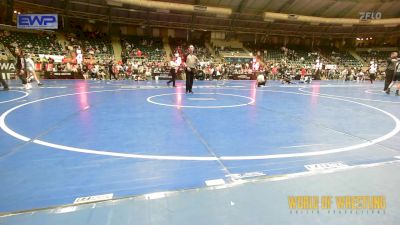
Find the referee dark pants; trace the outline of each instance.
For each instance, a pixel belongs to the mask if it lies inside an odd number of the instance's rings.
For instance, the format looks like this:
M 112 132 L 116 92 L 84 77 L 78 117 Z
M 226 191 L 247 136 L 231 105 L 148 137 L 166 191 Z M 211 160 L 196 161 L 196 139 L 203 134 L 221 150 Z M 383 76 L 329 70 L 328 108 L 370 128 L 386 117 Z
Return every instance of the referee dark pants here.
M 118 80 L 115 74 L 112 70 L 109 70 L 109 76 L 111 81 L 113 76 L 115 80 Z
M 195 72 L 195 68 L 190 68 L 190 72 L 187 68 L 186 71 L 186 92 L 187 92 L 191 93 L 192 91 L 193 81 Z
M 390 84 L 393 80 L 394 71 L 392 70 L 386 70 L 385 74 L 386 73 L 384 88 L 384 90 L 385 92 L 388 88 Z
M 176 72 L 175 68 L 171 68 L 170 71 L 171 78 L 167 83 L 168 86 L 171 82 L 173 83 L 173 87 L 175 87 L 176 73 Z
M 2 85 L 4 90 L 8 90 L 9 88 L 9 87 L 6 81 L 5 80 L 4 78 L 3 80 L 3 74 L 0 73 L 0 82 Z
M 25 70 L 20 69 L 16 68 L 16 72 L 15 73 L 18 78 L 19 76 L 19 78 L 22 82 L 23 85 L 27 84 L 26 74 Z M 20 72 L 23 71 L 23 73 Z
M 370 73 L 369 78 L 370 76 L 370 83 L 372 84 L 375 79 L 375 73 Z

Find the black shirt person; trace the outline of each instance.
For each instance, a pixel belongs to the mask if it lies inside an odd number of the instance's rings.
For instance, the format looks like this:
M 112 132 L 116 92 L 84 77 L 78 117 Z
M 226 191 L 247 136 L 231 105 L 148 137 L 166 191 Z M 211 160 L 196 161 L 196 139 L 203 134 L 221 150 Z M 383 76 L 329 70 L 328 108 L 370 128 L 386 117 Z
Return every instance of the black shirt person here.
M 3 75 L 4 74 L 0 73 L 0 83 L 2 84 L 3 88 L 4 91 L 8 91 L 9 89 L 9 87 L 6 81 L 5 80 L 4 78 L 3 80 Z
M 28 86 L 26 76 L 26 61 L 23 54 L 22 50 L 21 50 L 17 48 L 15 51 L 16 57 L 15 55 L 16 60 L 16 64 L 15 66 L 16 72 L 16 76 L 18 76 L 22 82 L 22 83 L 27 90 Z
M 173 83 L 173 87 L 177 87 L 175 85 L 176 76 L 179 70 L 179 68 L 182 62 L 181 58 L 177 52 L 175 55 L 175 60 L 173 61 L 171 61 L 170 70 L 171 79 L 167 82 L 168 87 L 171 82 Z
M 113 60 L 110 60 L 108 63 L 108 70 L 110 79 L 111 81 L 113 76 L 115 80 L 119 80 L 116 78 L 115 72 L 114 74 L 113 67 L 114 63 Z
M 391 57 L 387 59 L 387 67 L 385 73 L 386 74 L 384 87 L 384 91 L 387 91 L 390 84 L 393 80 L 394 73 L 395 67 L 395 66 L 397 62 L 398 53 L 396 52 L 392 52 L 391 55 Z

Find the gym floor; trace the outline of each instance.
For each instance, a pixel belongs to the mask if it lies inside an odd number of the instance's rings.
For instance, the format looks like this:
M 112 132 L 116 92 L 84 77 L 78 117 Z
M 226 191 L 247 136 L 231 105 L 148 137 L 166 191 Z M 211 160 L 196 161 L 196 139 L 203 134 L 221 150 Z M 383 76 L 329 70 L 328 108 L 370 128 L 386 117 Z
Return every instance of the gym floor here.
M 315 81 L 311 84 L 299 84 L 283 85 L 276 81 L 268 82 L 266 87 L 256 88 L 254 81 L 195 81 L 193 94 L 185 94 L 184 82 L 178 81 L 177 88 L 167 87 L 165 81 L 114 81 L 44 80 L 44 87 L 35 87 L 31 90 L 22 90 L 18 81 L 10 81 L 11 91 L 0 93 L 0 215 L 0 224 L 53 224 L 57 221 L 65 221 L 68 215 L 76 215 L 74 224 L 123 224 L 133 221 L 142 224 L 181 224 L 197 217 L 191 224 L 206 224 L 205 215 L 215 215 L 214 224 L 264 224 L 269 212 L 278 224 L 299 224 L 298 217 L 288 210 L 287 196 L 299 194 L 386 195 L 387 209 L 384 215 L 363 216 L 361 220 L 352 214 L 351 218 L 364 224 L 395 224 L 399 219 L 400 204 L 396 194 L 400 179 L 397 173 L 400 165 L 400 97 L 382 93 L 383 83 L 328 81 Z M 113 200 L 75 206 L 77 198 L 110 194 Z M 144 197 L 151 193 L 173 193 L 156 200 Z M 60 206 L 74 207 L 73 212 L 59 213 Z M 217 219 L 217 210 L 227 213 Z M 247 180 L 239 186 L 233 185 L 239 180 Z M 204 199 L 215 202 L 211 208 Z M 158 211 L 155 217 L 149 218 L 152 211 Z M 239 209 L 245 215 L 238 220 Z M 199 213 L 182 209 L 187 206 Z M 307 215 L 315 222 L 316 215 Z M 338 224 L 321 221 L 322 224 Z M 249 213 L 254 215 L 245 220 Z M 176 209 L 177 216 L 171 216 Z

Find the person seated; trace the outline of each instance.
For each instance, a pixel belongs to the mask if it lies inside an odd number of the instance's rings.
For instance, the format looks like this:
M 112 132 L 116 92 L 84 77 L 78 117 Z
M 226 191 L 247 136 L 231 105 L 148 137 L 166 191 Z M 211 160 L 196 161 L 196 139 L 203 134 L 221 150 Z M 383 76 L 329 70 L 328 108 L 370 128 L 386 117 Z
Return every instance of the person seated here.
M 281 83 L 283 84 L 287 83 L 285 84 L 293 84 L 293 82 L 291 82 L 291 78 L 290 73 L 286 72 L 288 73 L 284 73 L 282 76 Z
M 258 87 L 265 86 L 266 82 L 266 80 L 265 75 L 260 73 L 257 77 L 257 85 Z
M 101 80 L 105 80 L 106 78 L 106 74 L 104 69 L 103 68 L 99 70 L 98 75 L 99 79 Z
M 95 65 L 95 67 L 94 65 L 90 71 L 90 78 L 93 80 L 97 80 L 98 78 L 98 69 L 99 71 L 98 65 Z
M 310 75 L 304 75 L 306 76 L 302 76 L 299 82 L 300 83 L 311 84 L 312 80 L 312 76 Z
M 304 83 L 311 84 L 312 81 L 312 77 L 310 76 L 305 76 L 304 81 Z

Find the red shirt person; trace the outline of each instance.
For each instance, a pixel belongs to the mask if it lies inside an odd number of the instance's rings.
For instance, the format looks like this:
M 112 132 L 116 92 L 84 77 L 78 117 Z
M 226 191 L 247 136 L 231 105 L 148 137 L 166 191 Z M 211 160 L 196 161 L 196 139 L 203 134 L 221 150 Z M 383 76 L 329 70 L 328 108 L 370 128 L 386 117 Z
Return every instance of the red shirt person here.
M 142 55 L 142 51 L 139 49 L 138 48 L 136 55 L 138 56 L 136 57 L 141 57 Z
M 304 77 L 306 74 L 306 70 L 307 69 L 303 68 L 301 70 L 301 77 Z

